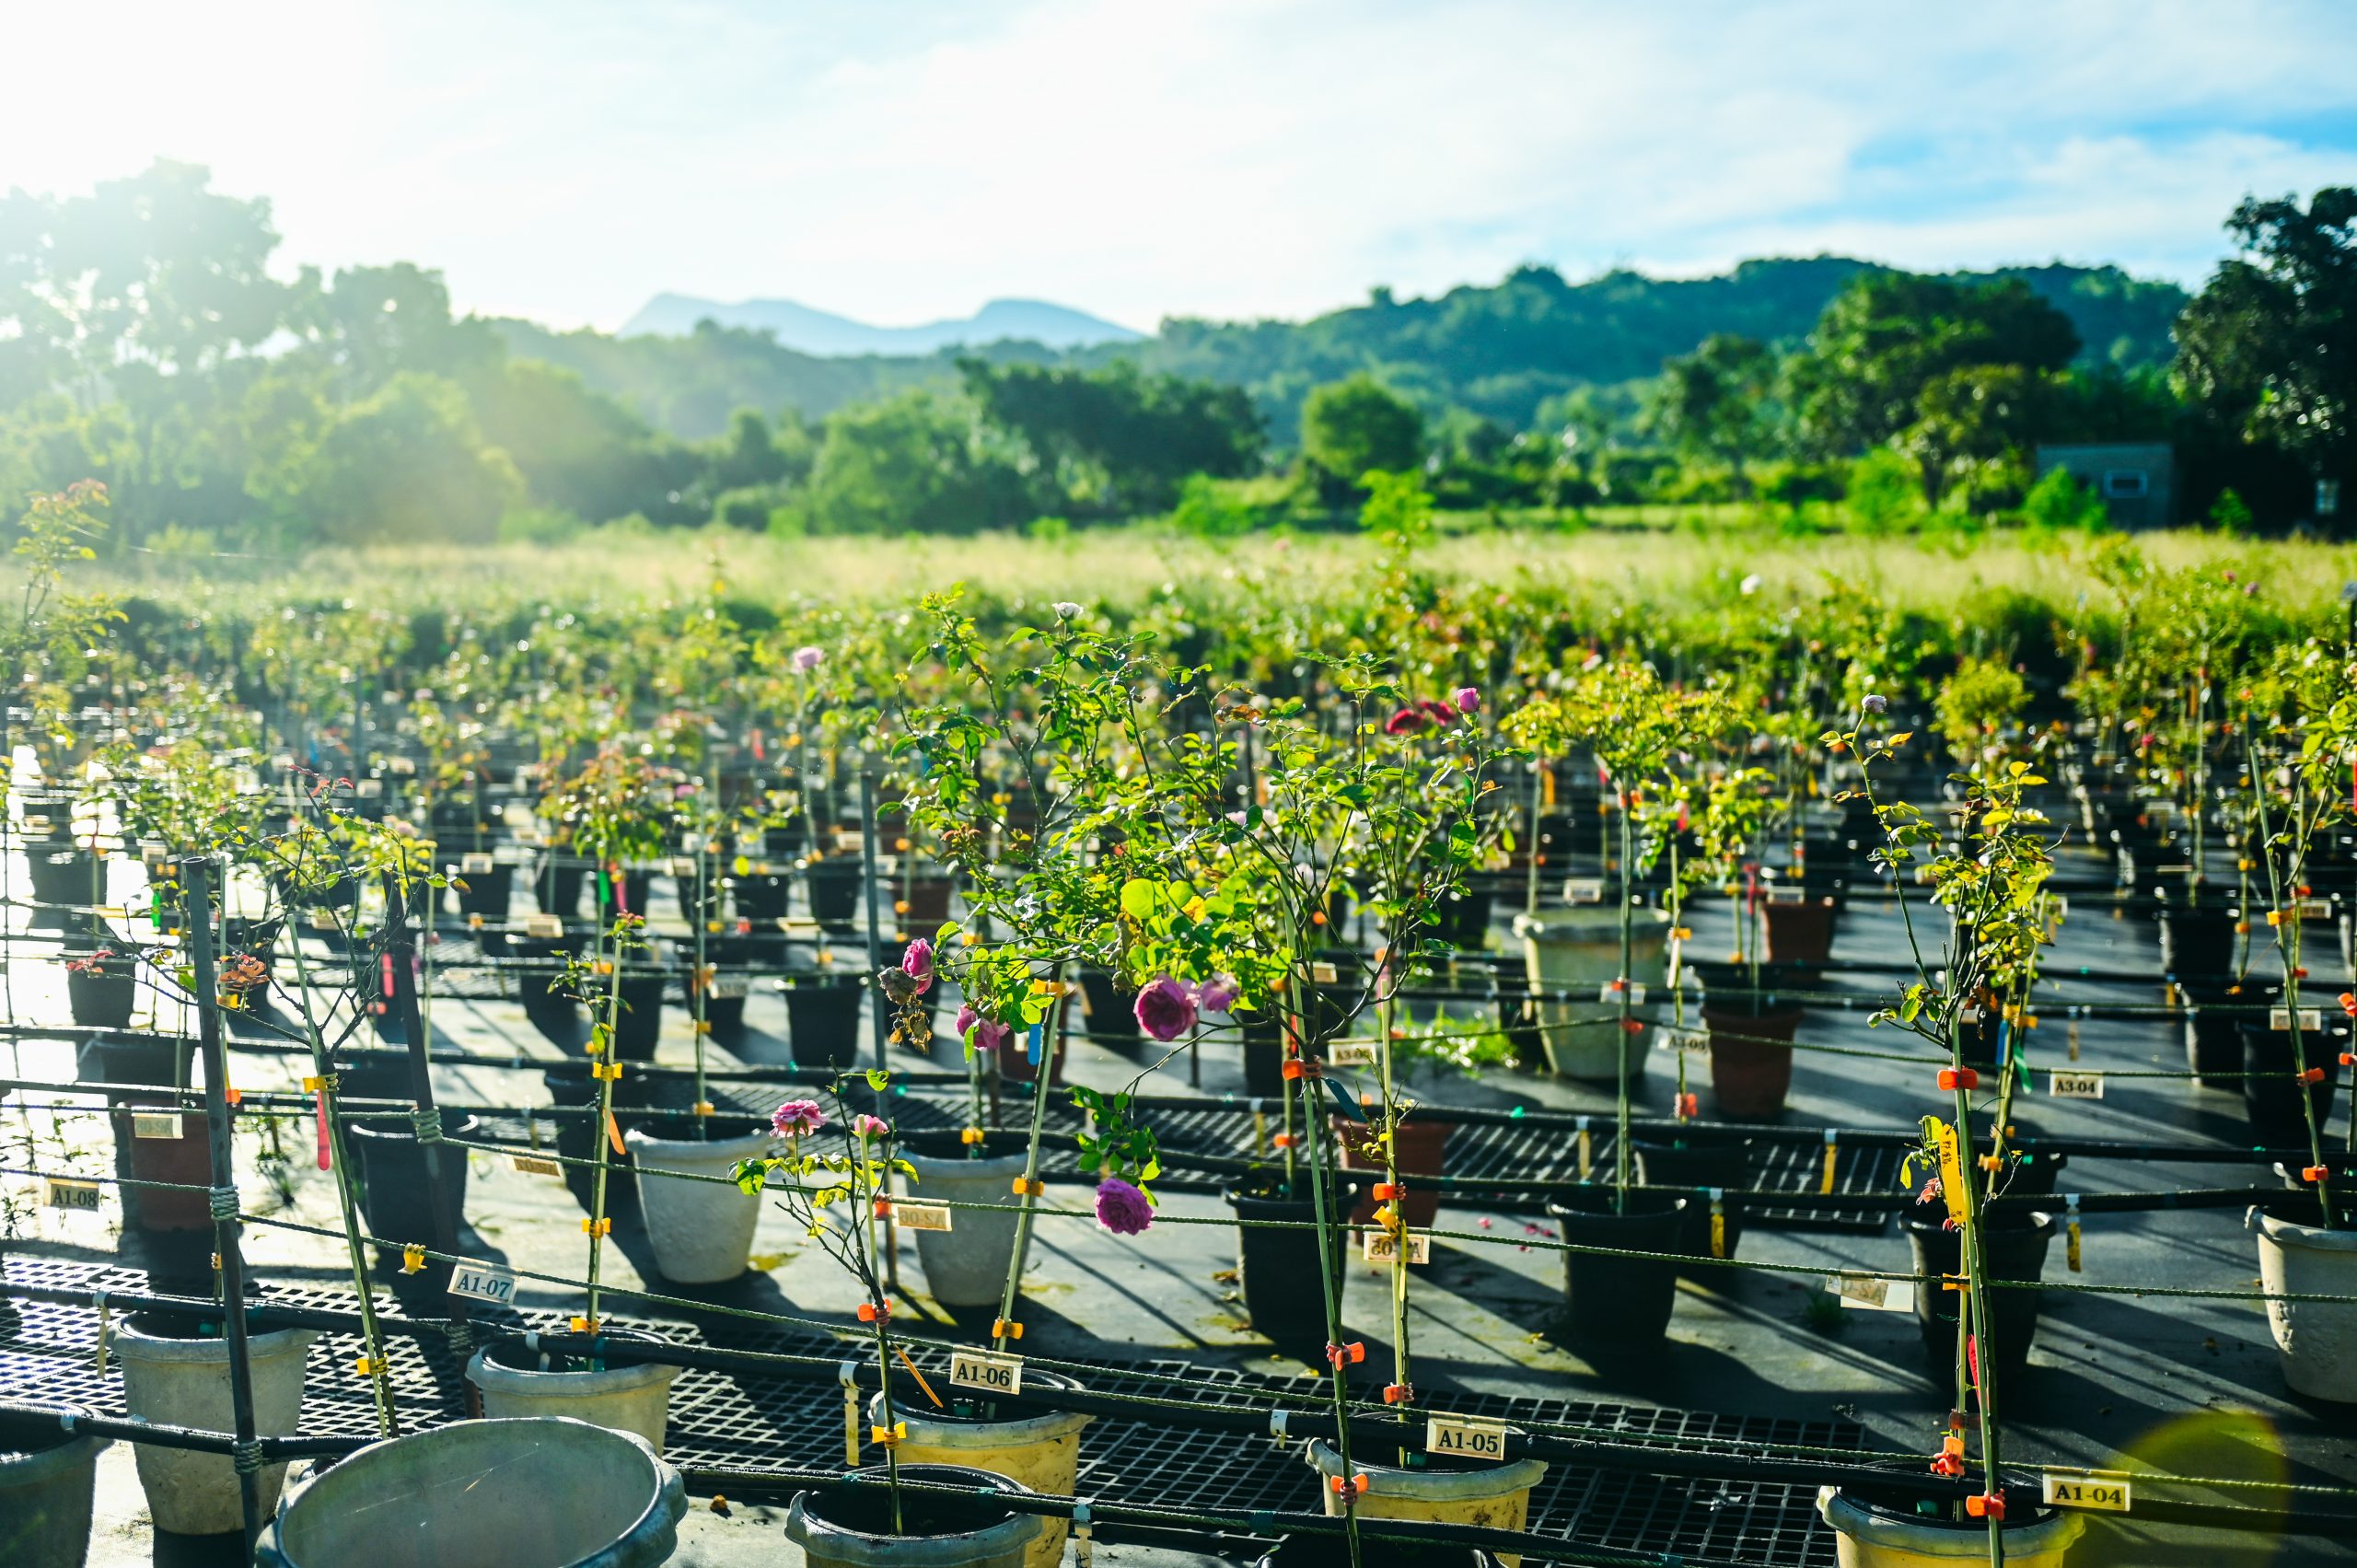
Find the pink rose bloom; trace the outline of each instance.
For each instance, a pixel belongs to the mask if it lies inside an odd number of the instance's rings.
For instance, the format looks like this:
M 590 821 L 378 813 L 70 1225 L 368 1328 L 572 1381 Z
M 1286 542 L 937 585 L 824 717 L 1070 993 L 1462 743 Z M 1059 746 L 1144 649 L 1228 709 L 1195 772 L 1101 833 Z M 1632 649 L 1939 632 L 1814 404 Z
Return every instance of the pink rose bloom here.
M 1137 1235 L 1146 1229 L 1153 1221 L 1153 1208 L 1144 1193 L 1134 1186 L 1120 1179 L 1108 1178 L 1097 1189 L 1097 1214 L 1103 1228 L 1120 1235 Z
M 853 1126 L 853 1132 L 862 1139 L 875 1139 L 889 1136 L 890 1129 L 888 1123 L 873 1115 L 863 1113 L 855 1117 Z
M 792 667 L 798 671 L 807 672 L 815 668 L 825 659 L 823 650 L 815 645 L 806 645 L 797 649 L 792 656 Z
M 795 1137 L 815 1132 L 825 1124 L 826 1118 L 820 1107 L 814 1101 L 804 1099 L 784 1102 L 772 1113 L 772 1129 L 781 1136 Z
M 1195 1024 L 1198 1015 L 1197 1001 L 1187 988 L 1167 976 L 1158 978 L 1141 991 L 1134 1005 L 1134 1014 L 1141 1028 L 1155 1040 L 1167 1042 L 1176 1039 Z
M 911 941 L 905 950 L 900 966 L 903 972 L 919 982 L 919 993 L 929 988 L 933 976 L 933 945 L 927 938 L 918 937 Z
M 978 1020 L 975 1028 L 974 1042 L 979 1051 L 996 1051 L 1006 1048 L 1012 1039 L 1012 1028 L 1007 1024 L 985 1018 Z
M 1231 1010 L 1240 995 L 1240 985 L 1233 975 L 1221 973 L 1200 984 L 1196 993 L 1196 1002 L 1202 1011 L 1225 1013 Z
M 1454 695 L 1455 705 L 1460 714 L 1469 715 L 1479 711 L 1481 703 L 1481 696 L 1478 688 L 1469 686 L 1457 690 Z

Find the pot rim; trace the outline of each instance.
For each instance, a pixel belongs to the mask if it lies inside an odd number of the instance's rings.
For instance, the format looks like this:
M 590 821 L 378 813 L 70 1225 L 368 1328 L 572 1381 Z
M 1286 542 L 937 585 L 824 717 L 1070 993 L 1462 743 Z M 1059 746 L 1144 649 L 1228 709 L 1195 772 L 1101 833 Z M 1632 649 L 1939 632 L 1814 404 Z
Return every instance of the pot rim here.
M 596 1370 L 518 1368 L 500 1365 L 488 1360 L 493 1345 L 477 1350 L 467 1364 L 466 1377 L 479 1388 L 540 1398 L 590 1398 L 656 1385 L 669 1386 L 683 1369 L 679 1366 L 658 1362 L 634 1363 Z M 520 1340 L 502 1340 L 498 1344 L 528 1343 L 538 1336 L 528 1335 Z M 621 1337 L 619 1333 L 608 1333 L 607 1338 Z
M 2315 1252 L 2340 1255 L 2357 1255 L 2357 1230 L 2328 1228 L 2282 1218 L 2254 1205 L 2246 1212 L 2246 1226 L 2258 1232 L 2267 1241 L 2286 1249 L 2295 1248 Z
M 878 1536 L 843 1527 L 809 1511 L 809 1500 L 819 1493 L 797 1493 L 790 1503 L 785 1529 L 788 1538 L 809 1553 L 814 1536 L 823 1542 L 815 1555 L 853 1564 L 857 1568 L 890 1568 L 906 1560 L 909 1541 L 931 1543 L 971 1542 L 970 1562 L 1019 1551 L 1031 1544 L 1051 1527 L 1045 1516 L 1010 1511 L 1007 1517 L 975 1529 L 921 1536 Z M 1006 1477 L 992 1474 L 988 1478 L 1001 1491 L 1028 1494 L 1033 1490 Z M 855 1475 L 861 1485 L 881 1485 L 881 1476 L 872 1470 Z M 911 1469 L 968 1469 L 964 1467 L 911 1467 Z
M 1841 1535 L 1870 1545 L 1932 1557 L 1953 1556 L 1960 1562 L 1987 1560 L 1987 1525 L 1911 1520 L 1877 1513 L 1842 1494 L 1838 1487 L 1828 1484 L 1817 1491 L 1817 1512 L 1828 1527 Z M 2076 1540 L 2085 1527 L 2083 1515 L 2059 1508 L 2043 1519 L 2017 1523 L 2008 1520 L 2001 1527 L 2008 1556 L 2061 1550 Z
M 1046 1410 L 1008 1419 L 948 1419 L 902 1400 L 893 1407 L 896 1419 L 907 1424 L 910 1442 L 923 1442 L 935 1446 L 985 1450 L 1045 1442 L 1076 1435 L 1096 1418 L 1089 1412 Z M 881 1423 L 883 1395 L 870 1394 L 867 1405 L 871 1420 Z M 1026 1375 L 1025 1384 L 1045 1383 L 1051 1375 L 1036 1372 Z M 1076 1390 L 1081 1386 L 1071 1378 L 1058 1377 L 1055 1381 Z
M 1482 1467 L 1456 1469 L 1418 1469 L 1352 1460 L 1352 1471 L 1367 1476 L 1370 1493 L 1387 1493 L 1445 1502 L 1473 1502 L 1534 1488 L 1547 1472 L 1548 1461 L 1528 1456 Z M 1304 1461 L 1329 1479 L 1341 1473 L 1341 1458 L 1338 1449 L 1322 1437 L 1307 1438 L 1303 1449 Z
M 126 1362 L 138 1361 L 159 1364 L 226 1364 L 228 1354 L 227 1341 L 222 1336 L 188 1338 L 153 1333 L 141 1327 L 140 1318 L 148 1314 L 135 1313 L 126 1317 L 113 1329 L 115 1353 Z M 248 1349 L 250 1357 L 270 1357 L 307 1352 L 323 1330 L 302 1326 L 273 1330 L 249 1330 Z

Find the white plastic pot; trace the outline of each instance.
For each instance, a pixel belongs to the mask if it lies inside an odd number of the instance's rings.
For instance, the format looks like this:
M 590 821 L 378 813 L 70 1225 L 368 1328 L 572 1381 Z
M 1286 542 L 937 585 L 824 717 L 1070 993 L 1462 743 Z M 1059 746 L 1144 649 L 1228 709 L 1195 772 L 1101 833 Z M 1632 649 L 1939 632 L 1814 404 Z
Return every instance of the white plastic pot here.
M 2357 1403 L 2357 1304 L 2269 1300 L 2267 1313 L 2286 1383 L 2295 1393 L 2326 1400 Z M 2328 1230 L 2278 1218 L 2253 1208 L 2247 1213 L 2247 1225 L 2257 1232 L 2263 1288 L 2269 1294 L 2357 1295 L 2357 1230 Z
M 1870 1509 L 1831 1486 L 1820 1488 L 1817 1502 L 1819 1515 L 1836 1533 L 1837 1568 L 1952 1568 L 1958 1563 L 1991 1560 L 1986 1522 L 1902 1516 L 1887 1510 Z M 2007 1568 L 2063 1568 L 2067 1552 L 2084 1529 L 2084 1516 L 2059 1509 L 2039 1519 L 2006 1522 L 2001 1528 Z
M 96 1462 L 110 1439 L 73 1432 L 52 1418 L 42 1421 L 36 1431 L 31 1418 L 11 1418 L 0 1431 L 0 1562 L 11 1568 L 81 1568 L 87 1559 L 92 1520 Z
M 954 1208 L 949 1231 L 912 1231 L 930 1295 L 945 1307 L 994 1307 L 1001 1300 L 1015 1249 L 1019 1211 L 1011 1182 L 1025 1171 L 1026 1158 L 1020 1154 L 988 1158 L 936 1157 L 906 1152 L 904 1156 L 918 1175 L 917 1182 L 904 1185 L 904 1194 L 911 1202 L 949 1202 L 999 1205 L 997 1210 Z
M 678 1283 L 716 1283 L 737 1279 L 747 1269 L 761 1209 L 760 1196 L 747 1193 L 726 1180 L 737 1162 L 770 1154 L 775 1140 L 767 1132 L 704 1141 L 661 1139 L 634 1129 L 624 1138 L 631 1150 L 643 1215 L 657 1268 L 665 1278 Z
M 113 1346 L 122 1365 L 127 1413 L 135 1420 L 222 1433 L 235 1430 L 227 1343 L 223 1338 L 180 1338 L 155 1332 L 154 1321 L 134 1314 L 118 1330 Z M 187 1534 L 219 1534 L 242 1528 L 241 1489 L 230 1457 L 137 1443 L 134 1455 L 153 1522 L 160 1529 Z M 260 1435 L 288 1435 L 299 1430 L 306 1357 L 318 1330 L 289 1329 L 249 1333 L 248 1346 L 256 1433 Z M 263 1508 L 275 1504 L 286 1468 L 284 1462 L 264 1466 L 259 1474 Z
M 892 1414 L 907 1427 L 896 1455 L 901 1464 L 958 1466 L 1003 1476 L 1030 1490 L 1061 1496 L 1072 1496 L 1077 1480 L 1080 1436 L 1093 1418 L 1087 1413 L 1047 1411 L 1006 1420 L 964 1422 L 928 1418 L 926 1406 L 902 1400 L 896 1402 Z M 1025 1568 L 1055 1568 L 1062 1560 L 1069 1521 L 1042 1517 L 1043 1530 L 1025 1550 Z M 870 1421 L 881 1423 L 884 1411 L 881 1396 L 870 1396 Z M 1025 1378 L 1027 1388 L 1047 1379 L 1035 1372 Z
M 598 1370 L 561 1368 L 535 1345 L 535 1335 L 479 1350 L 468 1363 L 467 1376 L 482 1393 L 484 1414 L 491 1418 L 562 1417 L 635 1434 L 661 1452 L 667 1425 L 670 1387 L 681 1369 L 663 1364 L 613 1365 Z M 531 1365 L 503 1365 L 508 1356 Z M 493 1359 L 493 1350 L 500 1350 L 503 1359 Z
M 299 1481 L 289 1491 L 257 1554 L 258 1568 L 435 1568 L 447 1562 L 496 1562 L 506 1568 L 656 1568 L 673 1555 L 686 1503 L 681 1478 L 640 1437 L 574 1421 L 545 1419 L 460 1422 L 371 1445 Z
M 1361 1516 L 1452 1524 L 1521 1533 L 1527 1522 L 1529 1494 L 1547 1471 L 1545 1461 L 1526 1458 L 1476 1468 L 1413 1469 L 1368 1463 L 1354 1453 L 1351 1469 L 1369 1483 L 1354 1510 Z M 1341 1500 L 1330 1482 L 1343 1472 L 1340 1451 L 1324 1438 L 1312 1438 L 1306 1445 L 1303 1457 L 1318 1473 L 1324 1510 L 1329 1517 L 1341 1514 Z M 1507 1568 L 1518 1568 L 1520 1555 L 1500 1553 L 1497 1560 Z
M 1627 1051 L 1631 1080 L 1642 1074 L 1646 1058 L 1641 1038 L 1624 1033 L 1610 1004 L 1599 1000 L 1600 988 L 1621 977 L 1620 912 L 1607 904 L 1517 915 L 1513 930 L 1524 942 L 1527 976 L 1533 992 L 1569 993 L 1536 1004 L 1550 1067 L 1559 1074 L 1590 1082 L 1618 1082 L 1622 1051 Z M 1667 916 L 1656 909 L 1631 909 L 1628 979 L 1653 991 L 1666 981 Z

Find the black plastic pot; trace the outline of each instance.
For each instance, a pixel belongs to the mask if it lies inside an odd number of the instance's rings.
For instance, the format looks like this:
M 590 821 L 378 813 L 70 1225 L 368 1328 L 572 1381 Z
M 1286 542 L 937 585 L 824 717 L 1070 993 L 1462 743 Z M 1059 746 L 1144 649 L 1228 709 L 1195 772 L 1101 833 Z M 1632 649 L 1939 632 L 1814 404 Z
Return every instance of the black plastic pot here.
M 652 1063 L 661 1029 L 664 1003 L 669 977 L 666 970 L 625 968 L 620 975 L 619 1002 L 613 1023 L 613 1049 L 616 1058 L 623 1062 Z M 607 997 L 598 995 L 595 1011 L 600 1018 L 605 1016 Z
M 1566 1252 L 1565 1260 L 1566 1304 L 1562 1337 L 1576 1350 L 1632 1350 L 1657 1344 L 1664 1337 L 1674 1307 L 1678 1265 L 1674 1261 Z M 1584 1185 L 1564 1189 L 1549 1202 L 1548 1210 L 1569 1244 L 1621 1250 L 1675 1254 L 1682 1251 L 1689 1200 L 1670 1195 L 1629 1191 L 1622 1210 L 1616 1211 L 1611 1186 Z
M 505 923 L 510 916 L 514 882 L 512 866 L 495 863 L 490 872 L 460 873 L 454 883 L 459 909 L 461 916 L 479 917 L 487 924 Z
M 730 878 L 730 888 L 735 912 L 739 918 L 758 922 L 773 922 L 786 916 L 792 878 L 784 875 L 768 872 L 754 871 Z
M 2202 1086 L 2235 1091 L 2241 1086 L 2242 1044 L 2235 1005 L 2237 1000 L 2227 979 L 2178 981 L 2181 999 L 2187 1009 L 2183 1028 L 2188 1064 Z
M 1298 1180 L 1305 1195 L 1297 1199 L 1284 1194 L 1280 1172 L 1270 1172 L 1253 1183 L 1228 1191 L 1225 1196 L 1238 1221 L 1238 1276 L 1245 1314 L 1251 1327 L 1279 1349 L 1291 1353 L 1313 1354 L 1327 1342 L 1329 1330 L 1319 1270 L 1320 1250 L 1315 1230 L 1293 1227 L 1312 1225 L 1318 1216 L 1306 1165 Z M 1356 1183 L 1334 1182 L 1326 1213 L 1329 1225 L 1340 1220 L 1356 1201 Z M 1339 1294 L 1352 1237 L 1338 1229 L 1330 1235 L 1331 1284 Z M 1283 1222 L 1283 1227 L 1272 1227 L 1266 1222 Z
M 2270 1016 L 2263 1012 L 2237 1016 L 2235 1026 L 2240 1040 L 2244 1107 L 2255 1146 L 2274 1151 L 2305 1151 L 2309 1146 L 2308 1121 L 2301 1107 L 2304 1091 L 2320 1131 L 2328 1129 L 2336 1091 L 2338 1052 L 2346 1048 L 2345 1032 L 2303 1031 L 2302 1051 L 2309 1069 L 2324 1068 L 2322 1081 L 2304 1086 L 2295 1081 L 2296 1067 L 2291 1031 L 2272 1028 Z M 2270 987 L 2268 995 L 2254 1000 L 2270 1004 L 2281 1000 L 2281 992 Z
M 1262 1012 L 1248 1016 L 1242 1022 L 1241 1047 L 1247 1095 L 1259 1098 L 1278 1098 L 1283 1094 L 1282 1022 L 1272 1014 Z
M 1086 1033 L 1091 1040 L 1116 1049 L 1135 1045 L 1142 1036 L 1134 1012 L 1134 996 L 1124 996 L 1114 975 L 1101 970 L 1081 969 L 1077 978 Z
M 584 1108 L 594 1108 L 598 1099 L 598 1081 L 590 1076 L 588 1062 L 571 1062 L 542 1072 L 543 1083 L 554 1106 L 574 1113 L 552 1117 L 554 1153 L 567 1160 L 591 1161 L 604 1131 L 594 1114 L 578 1114 Z M 610 1146 L 606 1192 L 607 1211 L 611 1216 L 635 1213 L 637 1198 L 636 1183 L 629 1179 L 630 1164 L 626 1154 L 615 1154 Z M 651 1092 L 651 1080 L 643 1074 L 625 1074 L 614 1086 L 613 1109 L 618 1131 L 632 1119 L 624 1113 L 643 1111 Z M 565 1185 L 585 1210 L 590 1207 L 595 1172 L 589 1166 L 567 1164 L 563 1170 Z
M 99 949 L 87 947 L 67 951 L 66 986 L 72 1020 L 77 1025 L 110 1029 L 127 1028 L 136 1002 L 138 987 L 134 958 L 118 951 L 88 970 L 74 968 L 75 962 L 88 962 Z
M 1962 1231 L 1946 1228 L 1946 1210 L 1941 1205 L 1925 1212 L 1910 1210 L 1900 1215 L 1900 1225 L 1910 1244 L 1916 1275 L 1915 1311 L 1933 1381 L 1944 1386 L 1953 1377 L 1962 1293 L 1942 1290 L 1943 1279 L 1962 1274 Z M 2040 1279 L 2056 1223 L 2052 1214 L 1995 1209 L 1982 1216 L 1982 1243 L 1987 1279 L 2026 1282 Z M 1995 1369 L 2001 1381 L 2024 1370 L 2037 1330 L 2043 1291 L 1992 1288 L 1982 1291 L 1991 1318 L 1990 1333 L 1975 1336 L 1984 1346 L 1993 1338 L 1997 1354 Z
M 1648 1187 L 1682 1189 L 1687 1202 L 1682 1216 L 1678 1249 L 1701 1260 L 1713 1257 L 1709 1191 L 1735 1191 L 1750 1188 L 1756 1155 L 1754 1140 L 1704 1141 L 1667 1141 L 1631 1140 L 1641 1181 Z M 1744 1226 L 1740 1204 L 1723 1200 L 1724 1256 L 1733 1258 Z M 1699 1279 L 1716 1282 L 1727 1274 L 1725 1270 L 1703 1263 L 1686 1272 Z
M 98 879 L 103 874 L 94 854 L 76 846 L 64 849 L 34 850 L 27 854 L 31 896 L 37 906 L 29 912 L 29 924 L 35 929 L 60 929 L 75 923 L 77 912 L 104 900 L 93 896 L 102 885 Z
M 2238 912 L 2231 906 L 2210 898 L 2165 910 L 2158 920 L 2163 970 L 2182 985 L 2189 981 L 2224 984 L 2235 972 Z
M 84 1042 L 78 1052 L 77 1077 L 84 1082 L 172 1086 L 181 1080 L 180 1058 L 184 1055 L 193 1063 L 198 1043 L 192 1039 L 179 1040 L 159 1036 L 99 1034 Z
M 860 1025 L 865 977 L 855 971 L 815 971 L 786 976 L 784 994 L 790 1043 L 796 1065 L 842 1069 L 853 1065 L 860 1047 Z
M 841 857 L 817 860 L 806 868 L 807 894 L 814 920 L 830 935 L 847 935 L 860 928 L 863 915 L 860 900 L 864 878 L 861 862 L 857 858 Z
M 750 978 L 748 971 L 755 960 L 757 949 L 753 937 L 732 934 L 706 935 L 703 944 L 703 959 L 714 970 L 710 990 L 704 997 L 705 1018 L 716 1037 L 732 1038 L 742 1034 Z M 678 944 L 679 958 L 692 970 L 696 944 L 688 939 Z
M 417 1142 L 413 1123 L 406 1117 L 356 1119 L 345 1127 L 345 1136 L 362 1185 L 361 1210 L 370 1235 L 389 1242 L 434 1246 L 436 1234 L 424 1148 Z M 447 1289 L 452 1265 L 429 1260 L 422 1272 L 412 1274 L 401 1272 L 401 1252 L 397 1247 L 380 1249 L 377 1272 L 401 1297 L 423 1299 L 438 1298 Z M 444 1211 L 454 1236 L 462 1221 L 468 1173 L 467 1150 L 447 1144 L 440 1151 Z M 481 1125 L 473 1115 L 461 1114 L 445 1123 L 446 1137 L 473 1138 Z
M 566 919 L 574 918 L 579 914 L 587 867 L 582 864 L 562 862 L 544 866 L 534 878 L 536 893 L 540 900 L 542 912 Z
M 1470 887 L 1458 898 L 1444 900 L 1435 907 L 1432 936 L 1465 952 L 1479 952 L 1487 947 L 1493 906 L 1493 891 L 1486 887 Z

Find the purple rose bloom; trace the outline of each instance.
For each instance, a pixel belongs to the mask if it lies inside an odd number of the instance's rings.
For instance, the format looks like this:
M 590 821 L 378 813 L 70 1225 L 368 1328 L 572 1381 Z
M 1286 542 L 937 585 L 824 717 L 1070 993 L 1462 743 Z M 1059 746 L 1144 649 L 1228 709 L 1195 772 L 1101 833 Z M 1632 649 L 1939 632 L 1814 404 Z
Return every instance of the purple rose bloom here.
M 933 978 L 933 946 L 927 938 L 918 937 L 909 942 L 900 967 L 903 972 L 918 982 L 917 991 L 921 994 L 929 988 Z
M 1456 690 L 1454 699 L 1457 709 L 1462 714 L 1469 715 L 1479 711 L 1481 703 L 1481 695 L 1478 688 L 1469 686 Z
M 823 650 L 815 645 L 806 645 L 799 648 L 792 655 L 791 660 L 794 669 L 806 673 L 815 668 L 825 659 Z
M 1149 1227 L 1153 1218 L 1153 1209 L 1145 1195 L 1132 1185 L 1120 1179 L 1108 1178 L 1097 1189 L 1097 1214 L 1103 1228 L 1120 1235 L 1138 1235 Z
M 953 1033 L 962 1040 L 980 1019 L 980 1016 L 969 1003 L 960 1005 L 953 1023 Z
M 1196 999 L 1185 986 L 1167 976 L 1156 979 L 1140 992 L 1133 1008 L 1139 1025 L 1153 1040 L 1167 1042 L 1176 1039 L 1195 1024 L 1198 1015 Z
M 1230 1011 L 1240 996 L 1240 984 L 1232 975 L 1221 973 L 1197 987 L 1196 1000 L 1200 1008 L 1205 1011 L 1225 1013 Z

